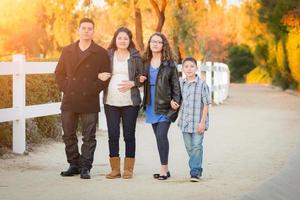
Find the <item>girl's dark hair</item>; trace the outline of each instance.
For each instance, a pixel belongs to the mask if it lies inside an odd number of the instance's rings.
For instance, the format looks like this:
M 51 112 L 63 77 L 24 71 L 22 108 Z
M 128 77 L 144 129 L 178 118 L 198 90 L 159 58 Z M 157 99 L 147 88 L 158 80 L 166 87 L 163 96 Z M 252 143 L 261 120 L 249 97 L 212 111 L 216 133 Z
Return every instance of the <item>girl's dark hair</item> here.
M 155 32 L 157 33 L 152 34 L 149 39 L 147 45 L 147 47 L 143 56 L 143 60 L 146 61 L 150 61 L 152 58 L 152 52 L 150 48 L 150 42 L 153 36 L 160 36 L 158 37 L 162 38 L 163 45 L 162 52 L 162 61 L 166 61 L 170 60 L 174 61 L 175 60 L 174 55 L 171 50 L 170 45 L 166 37 L 163 33 L 159 32 Z
M 183 66 L 185 62 L 188 61 L 193 62 L 197 67 L 197 62 L 195 58 L 191 57 L 185 57 L 187 58 L 183 59 L 182 64 Z
M 132 39 L 132 33 L 128 28 L 124 27 L 119 27 L 121 28 L 118 28 L 115 32 L 110 44 L 108 48 L 109 49 L 116 50 L 117 48 L 116 43 L 116 39 L 119 33 L 123 32 L 127 34 L 129 38 L 129 45 L 127 49 L 135 48 L 135 45 Z

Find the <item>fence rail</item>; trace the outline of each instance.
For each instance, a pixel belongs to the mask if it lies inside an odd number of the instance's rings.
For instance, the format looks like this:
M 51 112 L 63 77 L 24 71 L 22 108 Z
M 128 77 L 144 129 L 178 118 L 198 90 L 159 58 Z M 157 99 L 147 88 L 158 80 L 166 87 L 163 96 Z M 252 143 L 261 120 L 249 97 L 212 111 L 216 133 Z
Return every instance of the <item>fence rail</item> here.
M 21 154 L 25 152 L 26 148 L 26 119 L 30 118 L 46 116 L 60 114 L 60 106 L 61 102 L 43 104 L 26 106 L 26 75 L 33 74 L 52 74 L 54 73 L 57 62 L 26 62 L 24 55 L 13 55 L 13 62 L 4 62 L 0 63 L 0 75 L 12 75 L 13 80 L 12 89 L 12 99 L 13 103 L 12 108 L 8 108 L 0 109 L 0 123 L 3 122 L 13 121 L 13 152 Z M 205 78 L 211 92 L 211 96 L 216 104 L 222 103 L 228 97 L 229 79 L 229 71 L 227 65 L 222 63 L 214 63 L 208 62 L 204 64 L 199 62 L 200 67 L 198 74 Z M 106 129 L 106 123 L 104 115 L 104 112 L 99 112 L 99 118 L 98 129 Z M 181 66 L 179 66 L 179 71 L 181 71 Z M 100 102 L 103 100 L 100 96 Z

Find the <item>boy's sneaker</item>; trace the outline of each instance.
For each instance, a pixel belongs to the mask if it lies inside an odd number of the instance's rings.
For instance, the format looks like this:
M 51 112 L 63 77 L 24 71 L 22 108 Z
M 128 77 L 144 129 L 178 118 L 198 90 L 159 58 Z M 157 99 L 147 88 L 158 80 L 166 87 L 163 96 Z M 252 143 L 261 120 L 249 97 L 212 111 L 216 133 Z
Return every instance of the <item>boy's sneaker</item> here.
M 199 182 L 200 181 L 200 177 L 198 176 L 191 176 L 190 181 L 193 182 Z

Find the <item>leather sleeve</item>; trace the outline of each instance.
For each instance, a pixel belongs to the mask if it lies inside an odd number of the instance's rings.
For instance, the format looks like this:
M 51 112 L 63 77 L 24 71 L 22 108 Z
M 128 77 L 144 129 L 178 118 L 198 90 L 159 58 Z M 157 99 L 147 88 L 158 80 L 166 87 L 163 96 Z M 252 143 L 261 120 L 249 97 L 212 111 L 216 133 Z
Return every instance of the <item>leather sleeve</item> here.
M 172 67 L 171 80 L 171 91 L 172 99 L 178 103 L 179 104 L 181 104 L 182 99 L 181 94 L 180 84 L 179 80 L 179 76 L 176 64 L 174 65 L 176 66 Z

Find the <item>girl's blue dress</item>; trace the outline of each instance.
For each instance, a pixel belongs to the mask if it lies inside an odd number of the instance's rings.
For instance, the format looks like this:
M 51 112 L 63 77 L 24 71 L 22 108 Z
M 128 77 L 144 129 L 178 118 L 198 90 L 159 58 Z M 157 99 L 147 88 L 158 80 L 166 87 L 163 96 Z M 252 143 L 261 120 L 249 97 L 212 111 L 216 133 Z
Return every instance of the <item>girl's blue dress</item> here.
M 169 122 L 170 121 L 167 116 L 163 115 L 159 115 L 155 114 L 154 110 L 155 96 L 155 87 L 157 76 L 159 69 L 160 68 L 153 68 L 150 64 L 149 71 L 149 78 L 150 94 L 150 104 L 147 104 L 146 107 L 146 123 L 150 123 L 152 124 L 160 122 L 165 122 L 165 121 Z

